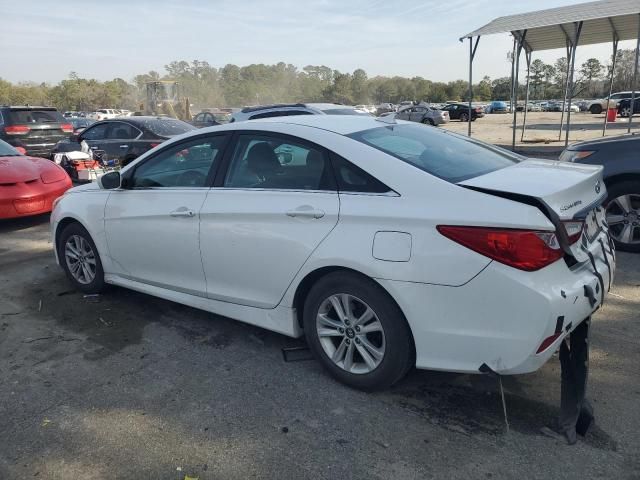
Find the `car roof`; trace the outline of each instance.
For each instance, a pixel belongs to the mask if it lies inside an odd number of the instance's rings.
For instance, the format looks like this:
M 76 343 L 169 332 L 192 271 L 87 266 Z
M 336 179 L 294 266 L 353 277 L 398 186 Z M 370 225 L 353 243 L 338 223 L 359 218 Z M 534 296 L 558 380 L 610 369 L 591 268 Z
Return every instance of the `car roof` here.
M 227 124 L 225 129 L 245 129 L 249 130 L 262 123 L 272 123 L 298 125 L 317 128 L 343 135 L 347 135 L 356 132 L 379 127 L 388 126 L 388 122 L 377 120 L 376 117 L 369 116 L 347 115 L 293 115 L 295 116 L 273 117 L 256 120 L 252 120 L 250 123 L 238 122 Z M 399 120 L 398 123 L 408 123 Z

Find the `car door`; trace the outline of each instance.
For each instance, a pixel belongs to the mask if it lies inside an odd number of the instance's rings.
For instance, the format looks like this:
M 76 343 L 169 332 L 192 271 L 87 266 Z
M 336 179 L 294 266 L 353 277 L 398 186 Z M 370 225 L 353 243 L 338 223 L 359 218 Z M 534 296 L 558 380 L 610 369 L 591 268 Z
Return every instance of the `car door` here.
M 410 120 L 411 110 L 413 109 L 409 108 L 405 108 L 407 109 L 401 110 L 396 114 L 396 118 L 402 120 Z
M 105 207 L 105 232 L 110 255 L 116 274 L 128 279 L 199 296 L 206 296 L 206 284 L 200 252 L 199 235 L 200 210 L 207 195 L 212 178 L 219 163 L 228 137 L 224 134 L 200 136 L 167 146 L 123 174 L 122 188 L 112 191 Z
M 108 160 L 114 160 L 123 165 L 124 160 L 139 156 L 134 153 L 136 139 L 142 136 L 142 131 L 128 123 L 120 121 L 109 122 L 109 128 L 105 139 L 102 144 L 102 148 L 106 153 Z
M 412 110 L 410 117 L 410 120 L 416 122 L 421 122 L 423 118 L 426 111 L 427 110 L 423 107 L 414 107 Z
M 295 137 L 262 132 L 239 132 L 228 151 L 227 168 L 216 179 L 215 187 L 210 190 L 201 210 L 201 247 L 209 297 L 217 300 L 264 308 L 273 308 L 277 306 L 294 277 L 314 250 L 331 231 L 338 221 L 339 201 L 327 153 L 324 149 Z
M 105 152 L 105 147 L 111 122 L 103 121 L 88 128 L 77 137 L 79 142 L 85 141 L 92 151 Z

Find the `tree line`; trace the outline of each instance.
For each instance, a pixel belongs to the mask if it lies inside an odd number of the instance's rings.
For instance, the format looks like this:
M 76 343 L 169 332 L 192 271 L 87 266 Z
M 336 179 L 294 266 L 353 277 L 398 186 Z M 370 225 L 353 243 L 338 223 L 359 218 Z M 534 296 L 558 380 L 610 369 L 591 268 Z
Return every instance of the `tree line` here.
M 196 108 L 214 107 L 231 107 L 282 102 L 334 102 L 346 104 L 397 103 L 404 100 L 414 100 L 438 103 L 450 100 L 468 101 L 468 83 L 464 80 L 437 82 L 417 76 L 411 78 L 378 76 L 369 77 L 363 69 L 357 69 L 350 74 L 323 66 L 309 65 L 301 69 L 282 62 L 273 65 L 253 64 L 242 67 L 232 64 L 217 68 L 204 61 L 189 61 L 174 61 L 165 66 L 163 73 L 153 71 L 135 76 L 130 82 L 120 78 L 104 81 L 81 78 L 74 72 L 57 84 L 27 82 L 15 84 L 0 78 L 0 104 L 52 105 L 61 110 L 79 110 L 90 111 L 99 108 L 125 108 L 136 111 L 145 100 L 145 84 L 150 81 L 169 80 L 179 82 L 180 96 L 187 97 Z M 530 99 L 561 99 L 566 82 L 567 64 L 566 58 L 561 58 L 553 64 L 546 64 L 538 59 L 530 64 Z M 574 95 L 588 98 L 605 96 L 608 92 L 607 74 L 611 67 L 592 57 L 584 62 L 576 72 Z M 474 86 L 474 101 L 506 100 L 510 98 L 511 86 L 510 76 L 493 79 L 486 76 Z M 631 89 L 635 50 L 619 50 L 614 78 L 614 91 Z M 524 98 L 524 80 L 519 87 L 519 98 Z

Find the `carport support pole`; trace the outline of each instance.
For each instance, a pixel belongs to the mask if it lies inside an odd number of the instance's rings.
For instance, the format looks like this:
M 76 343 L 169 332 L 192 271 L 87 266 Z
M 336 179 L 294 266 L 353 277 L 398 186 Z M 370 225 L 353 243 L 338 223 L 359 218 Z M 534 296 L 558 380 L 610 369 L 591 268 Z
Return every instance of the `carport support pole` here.
M 571 103 L 573 96 L 573 81 L 575 66 L 575 58 L 577 46 L 580 38 L 583 23 L 582 21 L 574 23 L 575 33 L 573 44 L 571 59 L 570 69 L 569 73 L 568 92 L 568 102 L 567 123 L 567 127 L 565 137 L 565 148 L 568 146 L 569 140 L 571 117 Z
M 516 136 L 517 116 L 517 106 L 518 90 L 519 68 L 519 60 L 521 52 L 523 46 L 523 42 L 527 32 L 526 29 L 523 34 L 517 41 L 517 47 L 515 59 L 515 73 L 513 81 L 513 90 L 512 111 L 513 115 L 512 136 L 512 151 L 515 151 Z
M 571 48 L 568 37 L 567 40 L 567 44 L 566 48 L 567 52 L 567 71 L 565 74 L 565 88 L 562 107 L 560 128 L 558 140 L 559 142 L 562 138 L 562 134 L 564 123 L 564 113 L 566 105 L 566 100 L 568 92 L 569 84 L 569 64 L 571 56 Z
M 628 123 L 628 133 L 631 133 L 632 119 L 635 109 L 636 86 L 638 69 L 638 65 L 640 46 L 640 14 L 638 15 L 639 21 L 637 39 L 635 55 L 634 70 L 633 78 L 632 83 L 632 95 L 630 105 L 630 113 Z
M 615 68 L 616 67 L 618 44 L 619 40 L 617 35 L 614 31 L 613 46 L 613 52 L 612 63 L 609 81 L 609 85 L 607 101 L 607 105 L 606 109 L 603 130 L 603 136 L 607 135 L 606 134 L 608 120 L 608 111 L 610 103 L 610 99 L 612 92 Z
M 473 42 L 473 38 L 469 36 L 469 92 L 468 115 L 468 136 L 471 137 L 472 110 L 473 92 L 472 74 L 473 72 L 473 63 L 477 47 L 479 42 L 480 36 L 478 36 L 474 46 Z
M 527 112 L 529 100 L 530 72 L 531 52 L 525 52 L 525 54 L 527 65 L 526 89 L 526 96 L 523 121 L 521 138 L 521 142 L 523 142 L 525 133 L 527 116 Z

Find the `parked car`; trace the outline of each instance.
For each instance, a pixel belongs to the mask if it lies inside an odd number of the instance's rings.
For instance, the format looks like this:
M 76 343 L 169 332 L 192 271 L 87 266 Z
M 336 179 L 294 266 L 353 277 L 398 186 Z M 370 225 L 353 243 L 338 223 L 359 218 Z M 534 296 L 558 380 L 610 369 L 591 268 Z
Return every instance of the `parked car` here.
M 469 115 L 469 105 L 462 103 L 450 103 L 442 107 L 442 111 L 448 112 L 450 119 L 456 119 L 462 122 L 468 121 Z M 477 118 L 481 118 L 485 116 L 484 110 L 480 107 L 472 107 L 472 112 L 471 121 L 475 121 Z
M 340 104 L 326 103 L 299 103 L 297 104 L 278 104 L 248 107 L 244 108 L 240 111 L 233 114 L 230 122 L 250 120 L 282 116 L 309 115 L 352 115 L 371 116 L 367 112 L 357 110 L 353 107 Z
M 494 114 L 499 113 L 508 113 L 509 111 L 509 107 L 507 103 L 503 101 L 493 101 L 487 106 L 486 113 L 489 113 Z
M 89 115 L 89 117 L 96 121 L 111 119 L 115 118 L 120 115 L 120 111 L 115 109 L 99 109 Z
M 0 106 L 0 139 L 6 142 L 31 156 L 48 158 L 57 142 L 70 136 L 73 132 L 73 126 L 55 108 L 49 107 L 27 106 Z
M 67 118 L 69 122 L 73 127 L 73 133 L 77 135 L 83 131 L 88 127 L 96 122 L 89 118 L 76 117 Z
M 231 113 L 219 111 L 220 112 L 203 111 L 194 116 L 193 120 L 191 124 L 199 128 L 201 128 L 223 124 L 229 122 L 231 118 Z
M 0 140 L 0 219 L 7 219 L 41 214 L 50 212 L 54 201 L 61 196 L 72 186 L 72 181 L 63 169 L 51 161 L 41 158 L 26 156 L 4 141 Z
M 85 141 L 96 154 L 102 156 L 103 161 L 111 161 L 123 166 L 129 163 L 140 155 L 172 137 L 197 128 L 185 122 L 171 118 L 163 117 L 134 116 L 98 122 L 92 125 L 81 133 L 57 144 L 51 154 L 81 150 L 81 142 Z
M 376 115 L 381 115 L 385 113 L 393 112 L 397 111 L 396 107 L 393 104 L 389 103 L 380 103 L 376 108 Z
M 331 374 L 348 385 L 367 390 L 386 387 L 400 380 L 411 367 L 472 373 L 516 374 L 534 371 L 546 362 L 569 333 L 601 306 L 616 267 L 599 202 L 603 199 L 602 168 L 528 159 L 452 132 L 406 122 L 351 115 L 301 115 L 250 122 L 237 122 L 191 132 L 148 152 L 120 172 L 108 172 L 94 184 L 74 188 L 54 207 L 51 222 L 56 258 L 75 287 L 86 293 L 100 293 L 107 283 L 118 285 L 216 313 L 291 336 L 305 335 L 310 349 Z
M 603 112 L 607 107 L 607 98 L 593 100 L 588 103 L 588 110 L 593 114 L 599 114 Z M 623 99 L 630 99 L 633 92 L 627 91 L 625 92 L 619 92 L 613 93 L 610 97 L 609 108 L 616 108 L 619 101 Z
M 631 108 L 631 99 L 623 99 L 618 102 L 617 111 L 619 116 L 628 118 L 630 114 Z M 634 115 L 640 113 L 640 92 L 638 92 L 635 98 L 633 112 Z
M 640 165 L 638 154 L 640 150 L 640 135 L 632 134 L 613 137 L 608 137 L 577 143 L 568 147 L 560 156 L 561 161 L 582 163 L 592 165 L 600 165 L 604 167 L 603 178 L 607 188 L 608 195 L 605 203 L 606 217 L 610 233 L 618 249 L 633 252 L 640 252 Z
M 416 105 L 418 106 L 413 106 L 401 108 L 396 114 L 397 119 L 417 122 L 433 126 L 444 124 L 449 122 L 449 112 L 445 110 L 438 110 L 425 105 Z

